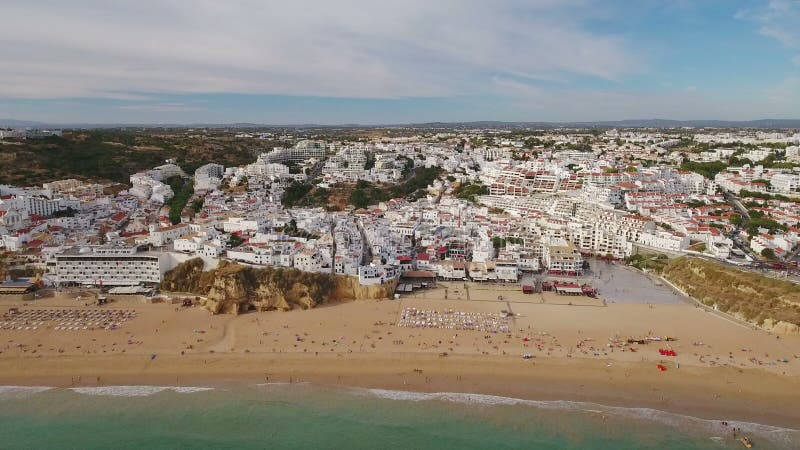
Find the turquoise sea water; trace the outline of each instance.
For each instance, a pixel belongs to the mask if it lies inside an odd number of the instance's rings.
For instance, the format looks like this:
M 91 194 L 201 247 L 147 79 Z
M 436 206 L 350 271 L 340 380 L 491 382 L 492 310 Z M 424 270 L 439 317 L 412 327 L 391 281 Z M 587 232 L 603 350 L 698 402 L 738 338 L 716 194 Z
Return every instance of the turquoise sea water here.
M 607 407 L 576 402 L 540 402 L 467 394 L 418 394 L 409 392 L 338 388 L 299 384 L 298 385 L 222 386 L 211 389 L 153 387 L 146 386 L 70 389 L 0 387 L 0 449 L 60 448 L 89 449 L 120 449 L 213 448 L 217 449 L 300 448 L 343 449 L 492 449 L 515 448 L 538 449 L 674 449 L 743 448 L 718 421 L 707 421 L 648 409 Z M 737 422 L 754 440 L 758 449 L 800 449 L 800 431 Z

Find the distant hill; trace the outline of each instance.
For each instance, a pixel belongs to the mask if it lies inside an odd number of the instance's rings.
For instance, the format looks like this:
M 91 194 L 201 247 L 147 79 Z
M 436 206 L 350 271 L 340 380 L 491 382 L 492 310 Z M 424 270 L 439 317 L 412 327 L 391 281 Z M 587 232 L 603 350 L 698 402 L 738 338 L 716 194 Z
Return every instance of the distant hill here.
M 761 129 L 794 128 L 800 128 L 800 119 L 764 119 L 745 121 L 697 120 L 641 119 L 627 119 L 629 120 L 607 121 L 561 122 L 512 122 L 490 121 L 462 122 L 451 123 L 445 122 L 436 122 L 404 125 L 409 127 L 430 128 L 450 128 L 454 127 L 481 128 L 609 128 L 679 128 L 683 127 L 698 128 L 757 128 Z
M 0 128 L 46 128 L 47 124 L 40 122 L 19 120 L 9 119 L 0 119 Z
M 199 166 L 208 162 L 217 162 L 227 166 L 236 166 L 252 162 L 261 151 L 281 144 L 276 141 L 232 139 L 231 133 L 205 136 L 190 136 L 184 131 L 177 132 L 103 129 L 85 130 L 72 129 L 64 132 L 63 136 L 12 142 L 0 146 L 0 184 L 33 185 L 58 179 L 73 178 L 127 183 L 131 174 L 161 164 L 167 159 L 175 159 L 184 170 L 191 174 Z

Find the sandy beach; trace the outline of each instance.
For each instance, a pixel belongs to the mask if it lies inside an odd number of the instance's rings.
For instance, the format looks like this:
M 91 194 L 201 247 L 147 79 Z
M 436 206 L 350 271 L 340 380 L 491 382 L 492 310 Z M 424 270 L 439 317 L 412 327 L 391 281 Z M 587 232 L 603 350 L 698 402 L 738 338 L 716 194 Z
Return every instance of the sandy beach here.
M 431 392 L 471 392 L 541 400 L 578 400 L 618 406 L 648 407 L 700 417 L 734 419 L 795 428 L 800 422 L 800 336 L 775 336 L 687 304 L 657 304 L 609 303 L 578 297 L 560 297 L 550 293 L 525 295 L 512 287 L 454 283 L 398 300 L 358 302 L 326 305 L 307 311 L 249 313 L 239 316 L 213 315 L 197 307 L 184 308 L 168 304 L 147 304 L 137 298 L 120 298 L 103 307 L 89 306 L 64 295 L 33 302 L 0 301 L 0 316 L 12 309 L 40 312 L 34 325 L 15 322 L 11 315 L 0 320 L 0 385 L 92 386 L 97 385 L 198 385 L 234 382 L 304 382 Z M 476 322 L 508 312 L 508 333 L 462 329 L 398 326 L 404 313 L 414 310 L 474 317 Z M 113 329 L 98 328 L 94 319 L 103 310 L 136 312 Z M 625 342 L 628 337 L 644 338 L 663 339 L 642 344 Z M 664 356 L 659 350 L 675 351 L 676 356 Z

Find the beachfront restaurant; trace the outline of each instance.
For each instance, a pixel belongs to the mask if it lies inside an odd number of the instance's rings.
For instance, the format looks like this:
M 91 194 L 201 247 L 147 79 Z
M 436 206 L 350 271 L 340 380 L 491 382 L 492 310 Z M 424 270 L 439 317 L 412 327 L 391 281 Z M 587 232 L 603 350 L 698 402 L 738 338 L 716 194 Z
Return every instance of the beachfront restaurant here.
M 416 270 L 405 271 L 401 276 L 397 291 L 399 293 L 410 293 L 417 289 L 436 288 L 436 274 L 430 271 Z
M 575 296 L 584 295 L 583 289 L 576 283 L 556 283 L 554 287 L 557 294 L 562 295 L 571 295 Z
M 29 281 L 6 281 L 1 283 L 0 284 L 0 296 L 13 296 L 16 298 L 20 297 L 24 300 L 30 300 L 34 298 L 34 292 L 36 289 L 36 285 Z

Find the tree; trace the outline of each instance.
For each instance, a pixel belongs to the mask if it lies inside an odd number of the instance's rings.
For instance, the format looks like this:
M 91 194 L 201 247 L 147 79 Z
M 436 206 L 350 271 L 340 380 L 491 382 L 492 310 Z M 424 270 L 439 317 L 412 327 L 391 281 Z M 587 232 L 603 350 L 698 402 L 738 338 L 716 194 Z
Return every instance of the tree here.
M 354 206 L 355 208 L 360 209 L 368 207 L 370 200 L 363 188 L 355 188 L 351 193 L 349 200 L 350 204 Z
M 375 165 L 376 160 L 374 154 L 370 153 L 368 153 L 366 157 L 366 161 L 364 166 L 364 170 L 368 170 L 372 169 Z
M 764 248 L 761 252 L 761 256 L 762 256 L 768 259 L 772 260 L 776 259 L 776 256 L 774 250 L 770 248 Z
M 203 208 L 204 204 L 204 200 L 202 199 L 197 199 L 192 202 L 191 207 L 195 214 L 199 212 Z
M 178 176 L 167 179 L 168 183 L 173 190 L 174 196 L 166 204 L 169 208 L 169 217 L 172 224 L 177 224 L 181 222 L 181 216 L 184 208 L 194 192 L 192 179 L 185 180 Z
M 231 234 L 229 237 L 228 242 L 231 248 L 233 248 L 237 247 L 243 243 L 244 239 L 239 236 L 235 234 Z

